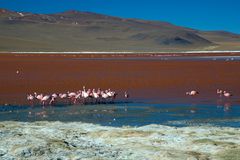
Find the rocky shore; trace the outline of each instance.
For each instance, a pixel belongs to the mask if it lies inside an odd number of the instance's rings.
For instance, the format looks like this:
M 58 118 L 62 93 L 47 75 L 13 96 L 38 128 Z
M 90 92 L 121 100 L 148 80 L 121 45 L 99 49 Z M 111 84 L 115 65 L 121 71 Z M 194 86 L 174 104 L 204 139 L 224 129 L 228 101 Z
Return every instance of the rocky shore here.
M 6 160 L 21 159 L 54 159 L 58 160 L 63 159 L 81 159 L 101 160 L 124 159 L 128 160 L 133 159 L 144 160 L 148 159 L 155 160 L 159 159 L 164 160 L 164 159 L 195 160 L 221 159 L 232 160 L 237 160 L 240 156 L 240 129 L 236 128 L 224 128 L 203 126 L 197 127 L 188 127 L 180 128 L 156 125 L 152 125 L 141 127 L 128 127 L 116 128 L 78 122 L 65 123 L 59 122 L 17 122 L 10 121 L 6 122 L 0 122 L 0 159 Z

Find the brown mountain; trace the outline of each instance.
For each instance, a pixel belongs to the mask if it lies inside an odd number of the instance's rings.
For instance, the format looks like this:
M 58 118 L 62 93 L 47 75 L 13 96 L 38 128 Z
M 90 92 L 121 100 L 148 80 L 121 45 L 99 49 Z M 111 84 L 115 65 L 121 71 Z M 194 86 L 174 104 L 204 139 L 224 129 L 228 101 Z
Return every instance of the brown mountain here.
M 127 19 L 86 12 L 70 11 L 54 14 L 43 14 L 23 13 L 0 9 L 0 51 L 169 51 L 196 50 L 240 50 L 240 35 L 222 31 L 206 32 L 200 31 L 193 29 L 176 26 L 170 23 L 155 21 L 150 21 L 135 19 Z

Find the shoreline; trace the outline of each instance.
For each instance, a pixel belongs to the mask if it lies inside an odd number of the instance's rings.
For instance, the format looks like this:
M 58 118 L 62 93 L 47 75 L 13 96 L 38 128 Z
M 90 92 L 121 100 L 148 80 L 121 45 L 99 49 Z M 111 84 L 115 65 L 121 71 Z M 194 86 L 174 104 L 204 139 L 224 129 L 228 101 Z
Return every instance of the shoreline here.
M 236 56 L 240 56 L 240 51 L 234 51 L 236 52 L 228 51 L 215 51 L 211 52 L 199 51 L 194 52 L 189 51 L 185 52 L 0 52 L 0 57 L 2 56 L 27 57 L 39 57 L 39 56 L 43 57 L 47 57 L 47 55 L 50 59 L 52 57 L 65 58 L 71 57 L 70 58 L 106 58 L 104 59 L 113 58 L 119 58 L 119 60 L 126 58 L 159 58 L 163 57 L 163 58 L 167 57 L 171 58 L 172 57 L 211 57 L 215 58 L 213 57 Z
M 149 51 L 144 52 L 138 51 L 68 51 L 64 52 L 60 51 L 15 51 L 11 52 L 7 51 L 0 51 L 0 54 L 4 53 L 19 54 L 182 54 L 186 53 L 190 54 L 199 53 L 240 53 L 240 51 L 232 50 L 234 51 L 228 50 L 223 50 L 205 51 L 198 50 L 194 51 L 194 50 L 192 51 L 153 51 L 147 52 Z
M 0 151 L 0 156 L 3 158 L 10 158 L 45 159 L 55 159 L 59 158 L 64 159 L 105 159 L 109 160 L 114 159 L 140 159 L 169 159 L 201 159 L 205 160 L 210 159 L 238 159 L 240 152 L 240 141 L 239 136 L 240 132 L 240 128 L 220 127 L 199 126 L 197 127 L 181 127 L 181 128 L 158 125 L 151 125 L 140 127 L 109 127 L 78 122 L 71 122 L 67 123 L 59 122 L 48 122 L 44 121 L 34 122 L 20 122 L 9 121 L 5 122 L 0 122 L 1 133 L 0 138 L 1 142 Z

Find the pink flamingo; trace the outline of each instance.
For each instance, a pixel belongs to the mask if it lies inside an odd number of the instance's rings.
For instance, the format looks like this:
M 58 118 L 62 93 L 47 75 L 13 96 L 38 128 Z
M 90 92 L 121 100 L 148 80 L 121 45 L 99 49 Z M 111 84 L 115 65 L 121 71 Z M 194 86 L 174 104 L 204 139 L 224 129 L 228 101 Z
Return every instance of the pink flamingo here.
M 53 92 L 52 97 L 57 98 L 58 96 L 55 92 L 54 94 Z
M 105 103 L 106 103 L 107 98 L 109 97 L 108 94 L 106 94 L 103 90 L 101 93 L 101 97 L 102 97 Z
M 124 96 L 125 98 L 129 98 L 129 94 L 125 91 Z
M 232 96 L 232 94 L 226 91 L 223 91 L 223 95 L 228 98 Z
M 219 89 L 217 89 L 216 93 L 220 95 L 224 94 L 223 93 L 223 90 Z
M 75 97 L 74 104 L 76 104 L 77 100 L 80 99 L 82 94 L 80 90 L 76 95 Z
M 82 96 L 84 100 L 83 104 L 84 103 L 85 103 L 87 98 L 89 97 L 89 92 L 86 92 L 85 86 L 83 86 Z
M 97 93 L 99 96 L 101 94 L 101 90 L 102 89 L 98 88 Z
M 82 96 L 84 98 L 88 98 L 89 96 L 89 92 L 86 91 L 85 86 L 83 87 Z
M 94 90 L 96 89 L 93 89 L 92 94 L 93 94 L 93 98 L 95 98 L 95 103 L 97 103 L 99 99 L 100 95 L 98 94 L 99 93 Z
M 53 105 L 52 104 L 55 100 L 56 98 L 52 96 L 50 101 L 49 104 L 49 105 Z
M 51 101 L 50 99 L 49 105 L 53 105 L 52 104 L 56 99 L 58 97 L 56 93 L 53 93 L 51 96 Z
M 194 90 L 188 92 L 186 92 L 186 95 L 193 96 L 195 96 L 199 94 L 199 92 Z
M 106 93 L 110 98 L 112 96 L 112 92 L 109 88 L 107 91 L 106 89 Z
M 43 98 L 43 94 L 39 94 L 39 95 L 35 92 L 34 91 L 35 98 L 41 102 L 42 98 Z
M 87 92 L 89 96 L 87 97 L 92 98 L 93 98 L 93 94 L 91 89 L 88 89 Z
M 71 98 L 76 96 L 76 93 L 74 92 L 68 92 L 68 96 Z
M 60 93 L 59 96 L 61 99 L 67 98 L 67 94 L 63 93 Z
M 117 95 L 116 92 L 112 91 L 109 89 L 107 93 L 111 99 L 111 102 L 113 102 Z
M 34 95 L 36 99 L 41 100 L 43 96 L 43 94 L 39 94 L 39 95 L 35 92 L 34 91 Z
M 65 104 L 66 97 L 67 99 L 67 94 L 65 93 L 60 93 L 59 95 L 60 99 L 62 99 Z
M 92 94 L 94 98 L 98 99 L 99 98 L 99 94 L 94 90 L 96 89 L 93 89 Z
M 50 96 L 48 95 L 47 95 L 43 96 L 43 98 L 41 100 L 43 107 L 48 99 L 49 101 Z
M 34 96 L 30 94 L 31 95 L 27 95 L 27 100 L 30 101 L 31 105 L 33 104 Z
M 75 98 L 77 94 L 74 92 L 68 92 L 68 99 L 69 97 L 70 101 L 73 101 L 73 104 L 76 99 Z

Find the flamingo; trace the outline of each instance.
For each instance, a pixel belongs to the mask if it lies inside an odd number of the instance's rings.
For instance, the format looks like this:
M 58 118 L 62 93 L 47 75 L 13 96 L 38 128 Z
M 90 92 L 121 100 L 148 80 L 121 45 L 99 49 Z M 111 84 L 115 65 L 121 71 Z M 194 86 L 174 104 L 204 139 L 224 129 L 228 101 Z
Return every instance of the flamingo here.
M 103 90 L 101 93 L 101 97 L 105 100 L 105 103 L 108 97 L 109 97 L 108 94 L 106 94 Z
M 58 95 L 55 93 L 54 92 L 51 96 L 51 99 L 49 103 L 50 105 L 57 99 Z
M 89 94 L 85 91 L 82 92 L 82 97 L 84 98 L 88 98 L 89 96 Z
M 44 106 L 46 101 L 49 100 L 50 96 L 48 95 L 46 95 L 42 97 L 41 101 L 43 106 Z
M 217 89 L 216 93 L 221 97 L 222 96 L 224 91 L 221 89 Z
M 111 102 L 113 102 L 117 95 L 116 92 L 112 91 L 109 89 L 107 94 L 108 94 L 111 99 Z
M 98 88 L 97 93 L 98 94 L 100 95 L 101 94 L 101 90 L 102 89 Z
M 74 102 L 75 100 L 75 98 L 77 94 L 74 92 L 68 92 L 68 98 L 72 101 Z
M 223 91 L 223 95 L 228 98 L 232 96 L 232 94 L 226 91 Z
M 112 93 L 110 89 L 108 89 L 107 91 L 106 89 L 106 93 L 110 98 L 112 95 Z
M 68 96 L 71 98 L 76 96 L 76 93 L 74 92 L 68 92 Z
M 186 95 L 193 96 L 195 96 L 199 94 L 199 92 L 194 90 L 188 92 L 186 92 Z
M 79 99 L 80 99 L 82 94 L 80 90 L 76 95 L 75 97 L 74 104 L 76 104 L 78 98 Z
M 41 100 L 43 96 L 44 95 L 40 94 L 39 95 L 35 92 L 34 91 L 34 95 L 36 99 Z
M 89 92 L 86 92 L 85 86 L 83 86 L 82 96 L 84 100 L 83 104 L 84 103 L 87 102 L 85 101 L 89 96 Z
M 124 96 L 125 98 L 129 98 L 129 94 L 125 91 Z
M 67 98 L 67 94 L 63 93 L 60 93 L 59 96 L 61 99 Z
M 97 103 L 100 96 L 98 93 L 98 92 L 95 91 L 95 89 L 93 89 L 92 94 L 93 94 L 93 98 L 95 98 L 95 103 Z
M 39 94 L 39 96 L 35 91 L 34 94 L 35 98 L 41 102 L 42 98 L 43 98 L 43 94 Z
M 31 100 L 30 101 L 34 99 L 34 96 L 30 94 L 31 95 L 27 95 L 27 100 Z
M 59 96 L 60 100 L 61 98 L 63 102 L 66 103 L 66 101 L 65 101 L 67 97 L 67 94 L 65 93 L 60 93 Z
M 52 97 L 57 98 L 58 96 L 55 92 L 54 94 L 53 92 Z
M 82 97 L 84 98 L 88 98 L 89 96 L 89 92 L 86 92 L 85 86 L 83 86 Z
M 30 101 L 31 105 L 33 103 L 34 97 L 34 96 L 30 94 L 31 95 L 27 95 L 27 100 Z
M 99 98 L 99 94 L 94 90 L 96 89 L 93 89 L 92 94 L 94 98 L 98 99 Z
M 51 97 L 51 101 L 50 99 L 49 105 L 53 105 L 52 104 L 55 100 L 56 98 L 52 96 Z
M 87 92 L 89 96 L 88 96 L 91 104 L 91 99 L 93 98 L 93 94 L 90 88 L 89 90 L 88 88 Z
M 223 90 L 219 89 L 217 89 L 216 93 L 221 95 L 222 93 L 223 95 Z

